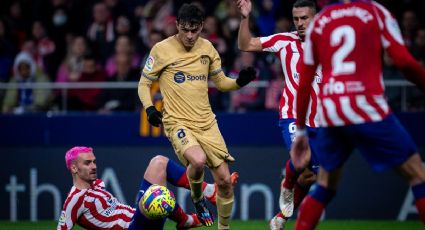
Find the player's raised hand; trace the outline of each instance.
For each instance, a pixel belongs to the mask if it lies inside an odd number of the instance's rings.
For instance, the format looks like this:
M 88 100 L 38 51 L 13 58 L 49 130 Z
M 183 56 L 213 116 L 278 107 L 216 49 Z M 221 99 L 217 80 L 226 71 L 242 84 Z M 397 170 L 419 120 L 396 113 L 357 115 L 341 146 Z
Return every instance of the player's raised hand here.
M 158 127 L 159 127 L 160 124 L 162 124 L 162 113 L 157 110 L 154 106 L 151 106 L 147 108 L 146 111 L 149 123 L 153 126 Z
M 304 135 L 297 135 L 295 138 L 294 142 L 292 143 L 292 147 L 290 153 L 291 159 L 293 163 L 295 168 L 305 168 L 308 164 L 310 162 L 311 156 L 311 152 L 309 146 L 308 138 L 306 134 Z
M 236 83 L 241 87 L 245 86 L 246 85 L 250 82 L 256 78 L 256 70 L 252 67 L 248 67 L 243 69 L 239 72 L 239 76 L 236 80 Z
M 236 4 L 242 17 L 244 18 L 248 17 L 252 9 L 252 5 L 250 0 L 236 0 Z

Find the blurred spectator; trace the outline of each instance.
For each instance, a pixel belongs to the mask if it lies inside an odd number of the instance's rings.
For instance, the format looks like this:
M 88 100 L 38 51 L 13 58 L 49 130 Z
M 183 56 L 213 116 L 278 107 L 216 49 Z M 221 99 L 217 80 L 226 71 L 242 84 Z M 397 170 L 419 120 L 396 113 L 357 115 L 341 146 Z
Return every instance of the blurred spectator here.
M 258 28 L 259 28 L 260 36 L 267 36 L 274 33 L 275 29 L 276 22 L 275 17 L 275 12 L 276 8 L 275 4 L 273 0 L 261 0 L 259 6 L 259 14 L 256 20 Z
M 55 74 L 57 69 L 53 66 L 53 62 L 52 55 L 56 48 L 55 44 L 46 34 L 45 28 L 41 21 L 34 21 L 32 27 L 32 40 L 35 46 L 35 55 L 34 57 L 38 67 L 43 69 L 42 70 L 48 74 L 51 79 L 54 79 Z
M 169 16 L 165 18 L 163 32 L 167 38 L 168 37 L 177 34 L 176 19 L 176 17 L 174 16 Z
M 223 38 L 222 31 L 220 25 L 220 23 L 216 17 L 212 15 L 205 17 L 205 20 L 203 30 L 201 36 L 211 42 L 217 50 L 219 52 L 220 56 L 224 55 L 227 51 L 227 46 L 226 42 Z
M 7 26 L 1 18 L 0 21 L 0 82 L 4 82 L 8 81 L 12 73 L 11 71 L 13 64 L 14 56 L 16 55 L 16 51 L 17 49 L 15 45 L 7 27 Z M 0 99 L 2 98 L 0 94 Z
M 68 95 L 68 109 L 71 110 L 90 111 L 94 111 L 98 110 L 97 106 L 98 104 L 99 96 L 103 89 L 95 88 L 90 89 L 73 89 L 69 90 Z M 83 66 L 82 71 L 80 75 L 77 79 L 69 79 L 73 82 L 101 82 L 106 80 L 106 74 L 100 67 L 97 63 L 95 57 L 91 55 L 85 55 L 83 59 Z
M 78 36 L 73 39 L 71 43 L 68 47 L 68 51 L 66 56 L 59 68 L 56 78 L 56 82 L 70 82 L 74 81 L 79 78 L 82 72 L 83 64 L 83 59 L 84 55 L 90 53 L 90 52 L 87 46 L 87 43 L 84 37 Z
M 122 15 L 118 17 L 117 18 L 115 24 L 115 32 L 117 37 L 124 35 L 129 36 L 131 35 L 132 31 L 130 20 L 129 21 L 128 17 Z
M 292 23 L 287 17 L 279 17 L 276 21 L 276 26 L 274 32 L 270 34 L 279 33 L 289 32 L 291 31 Z
M 33 89 L 29 87 L 35 82 L 39 83 L 44 82 L 49 82 L 49 80 L 45 74 L 39 69 L 38 70 L 34 60 L 30 54 L 26 52 L 20 52 L 17 56 L 14 63 L 14 75 L 9 82 L 19 84 L 19 88 L 11 88 L 7 90 L 4 99 L 2 109 L 2 113 L 9 113 L 20 114 L 28 112 L 47 111 L 51 101 L 51 89 Z
M 264 87 L 245 87 L 237 91 L 232 91 L 230 95 L 230 101 L 231 99 L 230 108 L 230 112 L 239 112 L 254 111 L 264 109 L 265 91 Z M 235 60 L 234 68 L 230 71 L 229 76 L 236 79 L 241 69 L 248 67 L 252 67 L 256 68 L 257 74 L 257 79 L 252 82 L 260 81 L 260 76 L 261 70 L 256 63 L 255 56 L 252 52 L 240 52 L 240 53 L 236 61 Z
M 5 17 L 5 21 L 7 25 L 9 29 L 10 27 L 12 36 L 16 38 L 18 47 L 22 45 L 24 41 L 28 38 L 27 33 L 26 31 L 29 29 L 30 21 L 26 18 L 24 16 L 21 5 L 19 1 L 13 1 L 9 8 L 9 13 Z
M 139 101 L 137 90 L 131 89 L 104 89 L 100 97 L 100 103 L 99 107 L 101 108 L 99 112 L 104 113 L 109 113 L 113 111 L 136 111 L 136 109 L 140 107 L 140 99 Z M 107 82 L 134 82 L 136 85 L 140 77 L 140 73 L 138 69 L 132 68 L 132 61 L 128 55 L 122 53 L 117 55 L 114 60 L 117 68 L 117 70 L 113 76 Z
M 116 60 L 115 60 L 117 56 L 122 55 L 128 55 L 131 61 L 131 67 L 134 68 L 139 68 L 141 63 L 141 56 L 137 53 L 133 44 L 133 43 L 128 36 L 121 36 L 116 40 L 115 47 L 115 51 L 113 55 L 108 58 L 105 67 L 106 72 L 109 77 L 110 77 L 116 74 L 117 70 Z
M 164 33 L 162 31 L 154 30 L 153 29 L 147 38 L 145 46 L 146 46 L 146 49 L 150 50 L 156 43 L 161 41 L 165 39 L 166 38 Z M 148 51 L 146 52 L 145 52 L 142 58 L 141 65 L 144 65 L 149 55 L 149 51 Z M 156 81 L 152 82 L 155 83 Z
M 414 38 L 414 34 L 418 26 L 418 23 L 416 13 L 412 10 L 405 10 L 403 14 L 401 23 L 401 27 L 402 33 L 405 43 L 407 47 L 410 47 L 412 43 Z
M 425 68 L 425 27 L 422 27 L 417 30 L 415 34 L 414 41 L 410 49 L 410 50 L 412 54 L 417 60 L 421 62 L 422 66 L 424 66 Z
M 126 4 L 125 6 L 125 1 L 119 0 L 103 0 L 104 3 L 107 7 L 110 12 L 113 19 L 117 19 L 119 16 L 126 15 L 128 14 Z
M 172 16 L 173 14 L 173 0 L 149 0 L 146 4 L 144 8 L 144 17 L 150 20 L 151 20 L 153 27 L 151 28 L 158 30 L 162 30 L 165 26 L 166 21 L 167 17 Z
M 104 64 L 108 56 L 112 53 L 113 47 L 113 43 L 115 39 L 114 24 L 111 16 L 109 10 L 105 4 L 100 2 L 93 5 L 93 21 L 90 25 L 87 32 L 88 41 L 91 43 L 97 58 Z

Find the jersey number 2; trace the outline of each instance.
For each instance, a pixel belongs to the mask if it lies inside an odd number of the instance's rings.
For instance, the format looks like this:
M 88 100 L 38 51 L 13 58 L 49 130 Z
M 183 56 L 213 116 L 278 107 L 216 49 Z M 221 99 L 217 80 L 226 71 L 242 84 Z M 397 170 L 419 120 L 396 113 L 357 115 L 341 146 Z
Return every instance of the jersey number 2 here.
M 353 61 L 344 61 L 349 54 L 351 53 L 355 46 L 355 33 L 354 29 L 350 26 L 340 26 L 334 30 L 331 34 L 331 47 L 339 46 L 343 39 L 345 39 L 343 43 L 332 56 L 332 75 L 335 76 L 345 74 L 351 74 L 355 72 L 356 68 L 356 63 Z

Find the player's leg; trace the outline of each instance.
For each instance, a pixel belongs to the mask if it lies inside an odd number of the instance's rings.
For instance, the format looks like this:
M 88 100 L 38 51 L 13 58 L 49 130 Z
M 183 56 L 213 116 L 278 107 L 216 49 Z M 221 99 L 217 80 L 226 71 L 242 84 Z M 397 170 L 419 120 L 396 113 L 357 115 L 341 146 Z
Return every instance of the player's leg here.
M 206 205 L 205 198 L 202 192 L 202 185 L 204 181 L 204 168 L 206 164 L 206 156 L 203 150 L 200 145 L 196 145 L 190 147 L 185 150 L 184 155 L 185 159 L 189 162 L 187 169 L 187 173 L 191 190 L 191 197 L 193 202 L 195 206 L 196 211 L 202 223 L 206 226 L 211 226 L 213 223 L 213 216 L 211 212 Z
M 339 168 L 331 172 L 327 172 L 324 168 L 320 168 L 318 175 L 317 181 L 314 190 L 310 192 L 307 197 L 305 197 L 300 207 L 299 214 L 295 226 L 294 230 L 309 230 L 314 229 L 317 225 L 324 210 L 329 202 L 333 199 L 339 179 L 341 173 L 341 169 Z
M 356 138 L 355 143 L 360 149 L 362 154 L 375 171 L 381 171 L 388 168 L 395 168 L 408 182 L 412 188 L 421 221 L 425 224 L 425 167 L 418 152 L 415 144 L 409 134 L 394 115 L 389 115 L 383 121 L 359 125 L 352 127 L 353 136 L 364 136 L 365 141 L 361 138 Z
M 293 198 L 294 210 L 296 210 L 307 195 L 311 186 L 316 180 L 316 173 L 314 173 L 308 169 L 307 169 L 301 174 L 300 174 L 297 180 L 297 183 L 295 183 L 293 192 L 294 196 Z M 269 226 L 271 230 L 283 230 L 288 219 L 280 210 L 269 222 Z
M 187 169 L 180 164 L 172 160 L 162 156 L 164 158 L 168 161 L 166 169 L 167 181 L 173 185 L 177 187 L 181 187 L 183 188 L 190 189 L 189 181 L 187 175 Z M 202 186 L 203 194 L 205 197 L 211 204 L 216 205 L 217 184 L 211 184 L 203 182 Z M 237 182 L 239 175 L 236 171 L 231 174 L 231 182 L 234 187 Z
M 281 183 L 280 193 L 279 200 L 279 205 L 280 209 L 285 217 L 289 217 L 292 216 L 294 208 L 294 188 L 296 183 L 299 176 L 303 171 L 305 169 L 301 168 L 296 169 L 292 163 L 291 159 L 287 159 L 285 166 L 285 176 Z M 283 139 L 288 150 L 290 151 L 292 143 L 294 139 L 296 130 L 295 119 L 281 119 L 279 122 L 279 126 L 281 127 L 282 135 Z
M 180 161 L 183 165 L 187 165 L 187 176 L 191 192 L 191 197 L 198 215 L 202 223 L 202 224 L 210 226 L 213 222 L 213 217 L 206 205 L 205 198 L 202 192 L 202 185 L 204 181 L 204 169 L 206 162 L 206 155 L 194 135 L 193 131 L 181 125 L 169 127 L 164 130 L 167 136 L 172 143 L 174 149 Z
M 401 165 L 396 168 L 399 173 L 407 180 L 412 189 L 414 196 L 415 200 L 415 204 L 418 210 L 420 221 L 425 224 L 425 167 L 423 163 L 419 154 L 415 152 L 415 154 L 411 156 L 408 160 Z
M 295 228 L 297 230 L 314 229 L 318 223 L 324 209 L 333 198 L 334 197 L 341 172 L 341 168 L 349 156 L 353 149 L 353 144 L 350 138 L 347 138 L 344 134 L 345 127 L 335 127 L 331 128 L 318 128 L 317 130 L 316 145 L 317 152 L 316 156 L 319 163 L 320 161 L 320 168 L 317 177 L 316 185 L 312 191 L 305 197 L 301 204 Z
M 146 190 L 153 184 L 157 184 L 161 185 L 166 186 L 166 179 L 169 172 L 167 171 L 168 166 L 171 161 L 166 157 L 159 155 L 152 158 L 146 170 L 145 171 L 144 178 L 141 183 L 139 192 L 138 197 L 138 202 L 139 206 L 144 204 L 141 204 L 141 198 Z M 183 211 L 177 202 L 173 211 L 170 215 L 169 218 L 177 223 L 177 226 L 188 228 L 191 227 L 196 227 L 200 225 L 200 223 L 196 215 L 191 215 L 187 214 Z M 159 221 L 153 221 L 148 219 L 144 217 L 143 226 L 149 226 Z M 136 213 L 140 212 L 141 208 L 137 207 Z
M 218 227 L 218 229 L 229 229 L 229 225 L 233 206 L 234 200 L 233 186 L 232 186 L 230 174 L 228 164 L 227 162 L 223 162 L 217 167 L 211 169 L 214 179 L 217 184 L 218 188 L 217 197 L 216 195 L 217 201 Z

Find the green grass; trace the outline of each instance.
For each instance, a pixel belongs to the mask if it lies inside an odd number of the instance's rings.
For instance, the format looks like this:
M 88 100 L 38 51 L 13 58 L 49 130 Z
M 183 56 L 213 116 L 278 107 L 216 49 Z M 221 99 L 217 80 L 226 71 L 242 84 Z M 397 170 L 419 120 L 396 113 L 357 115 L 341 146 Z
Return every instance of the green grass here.
M 391 221 L 345 221 L 347 220 L 341 221 L 327 220 L 319 224 L 318 230 L 415 230 L 424 229 L 424 226 L 418 221 L 407 221 L 403 222 Z M 35 230 L 56 229 L 56 222 L 52 221 L 42 221 L 36 222 L 22 221 L 14 223 L 5 221 L 0 221 L 0 229 L 9 230 L 24 230 L 28 229 Z M 240 221 L 234 220 L 232 222 L 231 229 L 240 230 L 269 230 L 267 221 L 256 220 L 250 221 Z M 175 224 L 171 221 L 167 221 L 165 230 L 170 230 L 175 229 Z M 210 228 L 205 227 L 201 228 L 196 228 L 199 229 L 209 230 L 217 229 L 216 224 Z M 294 221 L 290 221 L 285 229 L 293 229 L 293 225 Z M 80 230 L 83 228 L 76 227 L 75 230 Z

